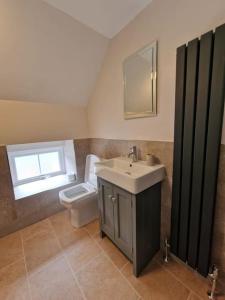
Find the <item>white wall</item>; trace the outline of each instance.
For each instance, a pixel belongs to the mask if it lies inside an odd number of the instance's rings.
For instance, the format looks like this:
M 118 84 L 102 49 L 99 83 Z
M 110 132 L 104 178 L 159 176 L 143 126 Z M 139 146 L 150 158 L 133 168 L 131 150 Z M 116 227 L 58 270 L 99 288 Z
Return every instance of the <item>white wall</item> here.
M 108 44 L 108 40 L 101 35 L 62 12 L 55 8 L 40 0 L 0 0 L 0 99 L 9 100 L 18 100 L 39 102 L 60 103 L 67 103 L 81 105 L 86 105 L 91 92 L 95 84 Z
M 62 140 L 88 137 L 86 105 L 91 92 L 95 84 L 109 41 L 101 35 L 62 12 L 40 0 L 0 0 L 0 7 L 0 138 L 0 144 L 9 144 L 39 142 L 53 140 Z
M 30 103 L 22 101 L 8 101 L 0 100 L 0 144 L 17 144 L 39 142 L 57 140 L 64 140 L 69 139 L 84 138 L 88 137 L 87 119 L 86 108 L 71 105 L 39 103 Z
M 221 24 L 225 23 L 225 0 L 153 0 L 153 2 L 133 21 L 112 40 L 109 47 L 95 90 L 90 100 L 88 108 L 88 114 L 90 133 L 91 137 L 122 139 L 135 139 L 173 141 L 174 116 L 175 88 L 176 48 L 182 44 L 212 29 Z M 140 48 L 157 39 L 159 44 L 158 59 L 158 113 L 157 117 L 128 120 L 124 120 L 123 115 L 123 88 L 122 63 L 125 58 Z M 222 139 L 225 143 L 225 132 Z

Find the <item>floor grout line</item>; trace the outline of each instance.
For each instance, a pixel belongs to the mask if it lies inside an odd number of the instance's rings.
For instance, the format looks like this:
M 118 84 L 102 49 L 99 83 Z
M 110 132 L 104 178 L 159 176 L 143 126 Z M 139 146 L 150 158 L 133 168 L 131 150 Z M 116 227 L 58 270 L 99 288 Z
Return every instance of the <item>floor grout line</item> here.
M 104 252 L 104 250 L 94 238 L 94 234 L 92 237 L 86 228 L 83 229 L 88 233 L 89 236 L 95 243 L 102 252 Z
M 100 251 L 102 252 L 94 256 L 86 263 L 81 267 L 77 269 L 79 270 L 75 271 L 77 272 L 73 271 L 75 275 L 76 275 L 84 269 L 90 264 L 94 261 L 93 260 L 97 258 L 103 254 L 103 251 Z M 66 257 L 68 260 L 67 256 Z
M 20 231 L 21 238 L 23 242 L 30 240 L 32 238 L 33 238 L 42 233 L 46 231 L 43 229 L 41 229 L 37 231 L 26 238 L 24 239 Z M 49 219 L 49 218 L 42 220 L 37 223 L 44 221 L 45 221 L 47 220 L 51 228 L 51 223 Z M 38 224 L 36 223 L 33 224 L 29 226 L 31 226 L 35 224 Z M 25 228 L 27 228 L 26 226 Z M 52 228 L 51 229 L 52 231 Z
M 129 261 L 125 263 L 122 267 L 123 268 L 120 268 L 121 273 L 130 262 Z
M 189 293 L 186 300 L 190 300 L 190 298 L 192 294 L 190 291 Z
M 188 289 L 189 292 L 195 295 L 201 299 L 203 299 L 202 296 L 199 295 L 189 287 L 180 279 L 172 272 L 165 267 L 164 264 L 163 264 L 158 261 L 155 262 L 164 268 L 163 269 L 173 277 L 181 284 L 187 289 Z M 207 290 L 206 293 L 207 295 Z
M 125 280 L 128 284 L 138 297 L 138 299 L 142 299 L 141 295 L 137 292 L 137 291 L 132 285 L 129 281 L 124 275 L 121 271 L 112 260 L 109 256 L 104 249 L 102 249 L 98 242 L 94 238 L 95 234 L 94 233 L 93 238 L 90 234 L 86 229 L 85 227 L 85 229 L 88 233 L 89 235 L 98 246 L 102 250 L 103 250 L 103 252 L 104 256 L 108 259 L 119 272 L 120 274 Z M 129 263 L 128 261 L 122 268 L 122 270 L 124 266 L 125 268 L 125 265 Z
M 39 273 L 44 269 L 54 263 L 61 258 L 62 258 L 62 253 L 59 253 L 58 255 L 51 260 L 47 262 L 46 263 L 44 266 L 40 266 L 38 270 L 30 272 L 29 272 L 27 267 L 27 270 L 28 275 L 30 278 L 32 277 Z M 61 250 L 61 247 L 55 234 L 54 229 L 49 219 L 50 218 L 47 218 L 42 220 L 42 221 L 47 220 L 49 224 L 50 233 L 56 238 L 56 241 L 59 247 L 59 250 Z M 21 237 L 22 243 L 24 246 L 24 242 L 26 242 L 42 233 L 44 231 L 40 230 L 31 236 L 27 239 L 23 240 L 22 235 Z M 33 225 L 32 223 L 31 227 Z M 21 231 L 20 234 L 21 236 Z
M 65 255 L 65 259 L 68 266 L 71 271 L 73 277 L 81 293 L 82 297 L 86 300 L 87 300 L 87 299 L 83 290 L 81 286 L 80 285 L 75 273 L 74 273 L 72 268 L 69 262 L 67 257 Z
M 100 251 L 101 252 L 91 258 L 88 262 L 83 265 L 82 267 L 78 268 L 78 272 L 77 270 L 76 272 L 72 269 L 75 275 L 77 274 L 90 264 L 91 262 L 99 256 L 104 253 L 104 250 L 98 245 L 97 245 Z M 87 232 L 86 228 L 82 228 L 82 230 L 86 232 L 87 233 L 88 233 L 89 239 L 90 237 L 92 241 L 92 239 L 90 235 L 89 232 Z M 65 256 L 67 259 L 70 265 L 70 263 L 68 259 L 67 254 L 65 254 Z M 66 253 L 70 254 L 73 250 L 71 250 Z
M 189 296 L 188 294 L 187 300 L 190 300 L 192 295 L 192 292 L 190 290 Z
M 13 262 L 6 265 L 0 268 L 0 272 L 5 269 L 10 267 L 19 262 L 22 261 L 24 262 L 24 257 L 22 256 L 21 258 L 17 259 Z
M 105 251 L 104 254 L 107 259 L 108 259 L 119 272 L 121 275 L 125 280 L 131 288 L 139 298 L 142 298 L 140 294 L 138 292 L 129 281 L 120 270 L 108 255 Z
M 22 245 L 22 249 L 24 262 L 26 273 L 27 282 L 29 295 L 31 300 L 33 299 L 32 294 L 30 282 L 28 269 L 27 266 L 26 258 L 25 253 L 24 243 L 21 232 L 19 232 L 20 237 Z
M 81 294 L 84 299 L 84 300 L 88 300 L 87 299 L 82 288 L 79 283 L 77 277 L 75 275 L 66 255 L 64 254 L 64 250 L 61 245 L 54 228 L 50 220 L 49 219 L 50 223 L 51 228 L 52 226 L 53 233 L 57 241 L 58 245 L 62 252 L 62 256 L 65 260 L 71 272 L 73 278 L 77 285 L 79 290 L 80 290 Z
M 195 293 L 191 291 L 190 290 L 190 294 L 188 296 L 187 300 L 191 300 L 191 296 L 194 295 L 200 300 L 202 300 L 206 299 L 201 297 Z

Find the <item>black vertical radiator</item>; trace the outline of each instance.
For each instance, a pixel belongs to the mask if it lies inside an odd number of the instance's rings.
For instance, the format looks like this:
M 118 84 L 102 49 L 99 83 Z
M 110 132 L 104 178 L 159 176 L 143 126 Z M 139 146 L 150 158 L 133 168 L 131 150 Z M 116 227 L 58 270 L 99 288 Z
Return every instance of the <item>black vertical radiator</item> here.
M 214 211 L 216 196 L 218 168 L 223 118 L 224 104 L 225 76 L 225 24 L 212 31 L 208 32 L 199 39 L 195 39 L 177 49 L 176 86 L 175 113 L 174 150 L 173 177 L 172 204 L 171 227 L 171 252 L 185 262 L 204 276 L 208 275 L 210 264 L 214 215 Z

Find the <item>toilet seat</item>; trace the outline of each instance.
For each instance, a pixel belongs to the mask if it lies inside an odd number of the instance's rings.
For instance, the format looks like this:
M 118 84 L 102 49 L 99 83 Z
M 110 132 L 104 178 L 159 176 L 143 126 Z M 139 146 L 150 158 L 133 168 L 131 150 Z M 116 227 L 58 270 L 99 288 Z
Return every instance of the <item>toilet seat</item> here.
M 97 190 L 92 184 L 88 183 L 82 183 L 80 184 L 79 184 L 63 190 L 59 192 L 60 201 L 61 203 L 69 208 L 70 208 L 71 205 L 76 205 L 76 201 L 77 203 L 77 204 L 84 200 L 93 196 L 97 194 Z

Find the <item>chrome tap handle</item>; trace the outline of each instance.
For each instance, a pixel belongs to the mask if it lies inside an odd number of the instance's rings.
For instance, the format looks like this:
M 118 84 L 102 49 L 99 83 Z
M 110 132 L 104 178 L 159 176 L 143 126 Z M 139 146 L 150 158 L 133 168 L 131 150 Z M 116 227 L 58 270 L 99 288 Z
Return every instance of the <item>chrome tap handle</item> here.
M 137 147 L 136 146 L 132 146 L 130 149 L 130 152 L 128 153 L 128 157 L 132 157 L 132 162 L 137 162 L 138 158 L 137 157 Z

